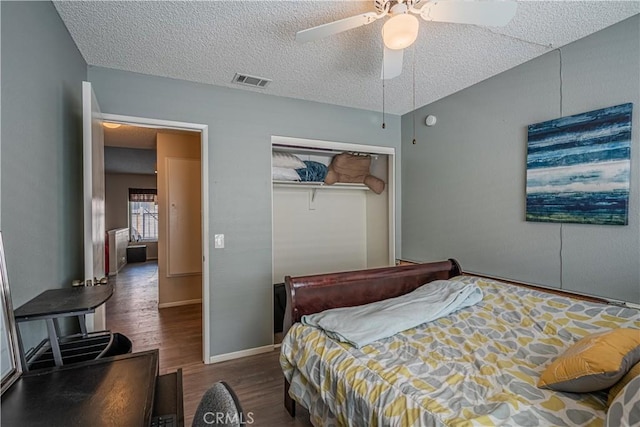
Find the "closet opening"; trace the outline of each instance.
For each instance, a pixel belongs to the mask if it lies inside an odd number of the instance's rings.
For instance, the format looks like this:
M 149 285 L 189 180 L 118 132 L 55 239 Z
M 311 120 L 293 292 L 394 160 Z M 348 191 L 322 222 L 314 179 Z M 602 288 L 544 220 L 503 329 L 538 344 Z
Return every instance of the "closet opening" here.
M 279 344 L 282 339 L 282 317 L 286 303 L 283 282 L 286 275 L 297 276 L 391 266 L 395 263 L 395 148 L 336 142 L 272 136 L 272 261 L 274 344 Z

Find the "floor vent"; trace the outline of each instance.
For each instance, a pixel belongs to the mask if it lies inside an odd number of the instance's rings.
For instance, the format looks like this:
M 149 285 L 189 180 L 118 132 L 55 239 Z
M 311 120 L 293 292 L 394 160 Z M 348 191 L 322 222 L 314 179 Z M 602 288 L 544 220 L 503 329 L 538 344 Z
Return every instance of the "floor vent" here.
M 232 81 L 234 83 L 255 87 L 260 88 L 265 88 L 271 81 L 271 80 L 259 77 L 247 75 L 236 73 Z

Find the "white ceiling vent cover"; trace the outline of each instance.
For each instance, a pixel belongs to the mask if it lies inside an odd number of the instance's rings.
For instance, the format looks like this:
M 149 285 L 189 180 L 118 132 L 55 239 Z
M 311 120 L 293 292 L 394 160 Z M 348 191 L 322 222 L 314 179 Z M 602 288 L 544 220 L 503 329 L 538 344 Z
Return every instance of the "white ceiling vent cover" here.
M 247 75 L 236 73 L 232 81 L 234 83 L 260 88 L 265 88 L 272 80 L 267 79 L 259 77 Z

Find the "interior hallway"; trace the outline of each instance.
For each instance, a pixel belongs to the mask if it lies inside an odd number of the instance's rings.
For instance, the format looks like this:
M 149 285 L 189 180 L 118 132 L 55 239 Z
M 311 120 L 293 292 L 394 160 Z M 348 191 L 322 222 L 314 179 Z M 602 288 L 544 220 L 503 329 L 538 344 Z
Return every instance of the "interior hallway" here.
M 158 348 L 160 353 L 160 374 L 174 371 L 178 368 L 195 363 L 202 363 L 202 311 L 201 304 L 196 304 L 158 309 L 158 265 L 156 260 L 143 263 L 129 263 L 115 276 L 110 277 L 110 281 L 115 284 L 113 297 L 106 303 L 106 313 L 107 329 L 124 334 L 131 340 L 134 352 L 143 351 Z

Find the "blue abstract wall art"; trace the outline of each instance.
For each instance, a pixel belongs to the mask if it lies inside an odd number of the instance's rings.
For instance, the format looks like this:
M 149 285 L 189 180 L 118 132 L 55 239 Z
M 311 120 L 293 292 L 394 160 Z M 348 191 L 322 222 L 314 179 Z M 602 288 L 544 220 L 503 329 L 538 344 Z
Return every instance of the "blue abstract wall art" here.
M 527 176 L 526 191 L 526 221 L 618 225 L 628 225 L 632 104 L 628 103 L 535 124 L 528 126 Z

